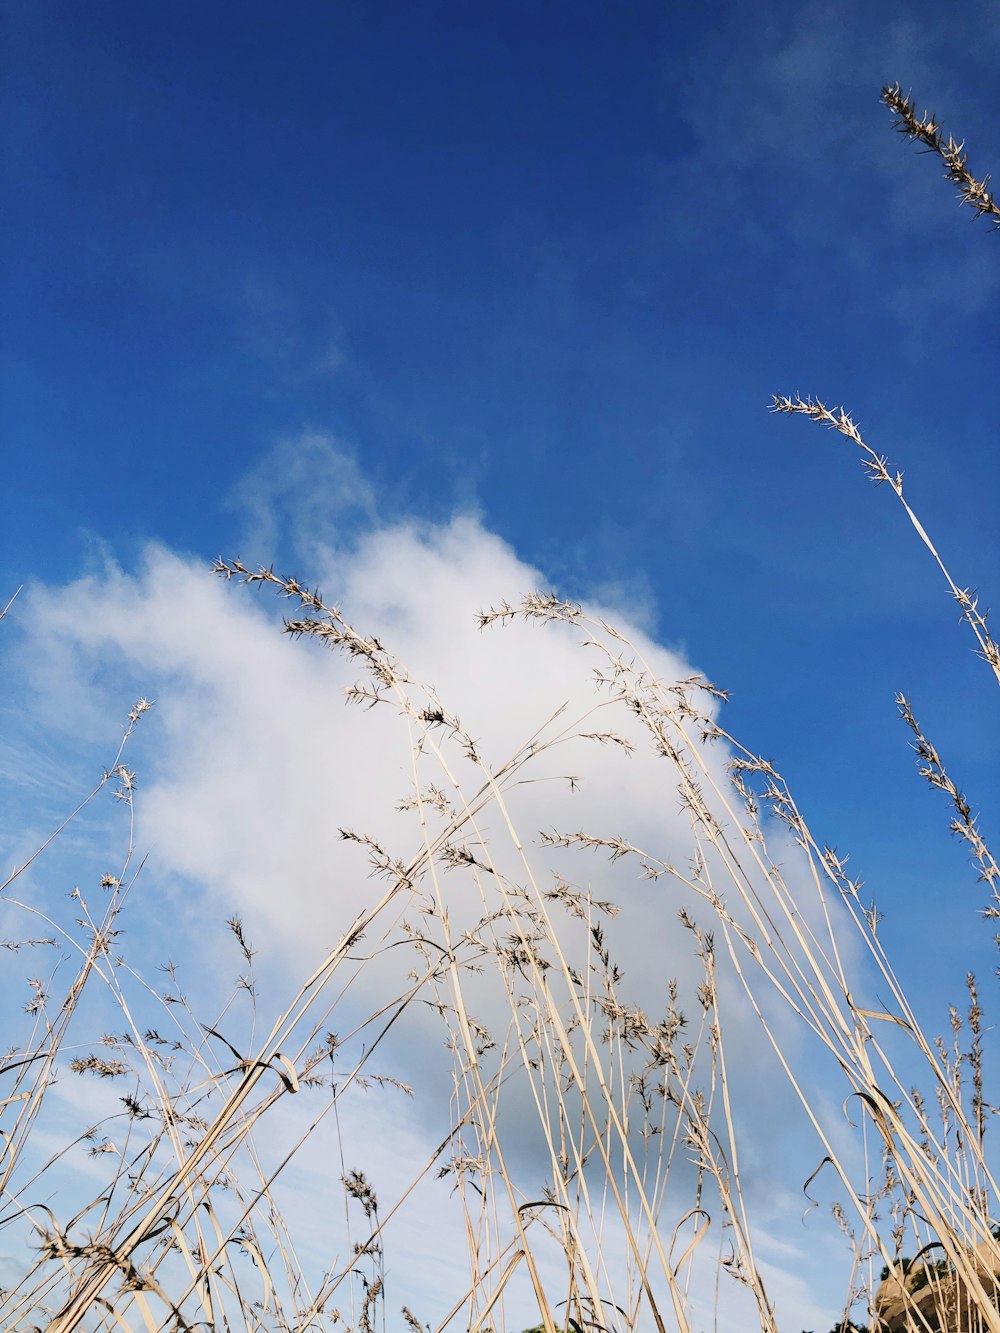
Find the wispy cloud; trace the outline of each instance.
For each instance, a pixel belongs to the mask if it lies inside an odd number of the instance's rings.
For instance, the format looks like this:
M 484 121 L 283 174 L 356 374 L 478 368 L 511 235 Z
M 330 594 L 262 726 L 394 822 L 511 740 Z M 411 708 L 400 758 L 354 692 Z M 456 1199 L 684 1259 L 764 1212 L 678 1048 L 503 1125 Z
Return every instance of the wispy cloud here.
M 244 282 L 242 306 L 238 318 L 244 344 L 252 356 L 283 380 L 294 383 L 316 378 L 330 377 L 343 371 L 350 361 L 349 342 L 346 330 L 337 316 L 327 309 L 318 310 L 279 281 L 252 276 Z
M 243 548 L 262 564 L 291 555 L 298 559 L 312 559 L 322 549 L 347 545 L 360 530 L 370 530 L 378 521 L 376 496 L 353 451 L 326 432 L 309 430 L 279 440 L 238 480 L 227 499 L 227 507 L 241 518 Z
M 889 317 L 905 326 L 967 311 L 969 281 L 963 272 L 953 286 L 941 279 L 936 243 L 960 250 L 952 216 L 942 206 L 948 187 L 926 163 L 905 163 L 906 149 L 889 133 L 890 115 L 878 102 L 879 88 L 897 79 L 954 124 L 956 135 L 973 131 L 960 123 L 977 77 L 969 68 L 973 59 L 986 77 L 1000 40 L 1000 31 L 988 6 L 973 6 L 964 15 L 922 13 L 919 18 L 888 14 L 873 22 L 870 12 L 820 1 L 793 6 L 771 1 L 748 10 L 731 7 L 689 60 L 681 101 L 684 117 L 664 154 L 648 162 L 651 201 L 649 250 L 658 257 L 657 230 L 668 223 L 671 245 L 703 257 L 706 293 L 732 282 L 743 284 L 755 260 L 761 274 L 773 273 L 772 300 L 802 302 L 804 293 L 822 291 L 825 275 L 840 273 L 838 302 L 845 313 L 877 302 Z M 704 218 L 731 219 L 732 254 L 739 254 L 739 271 L 721 246 L 725 225 L 705 226 Z M 898 265 L 885 268 L 884 235 L 889 228 L 899 241 Z M 977 302 L 995 289 L 996 278 L 976 268 Z M 871 265 L 880 261 L 879 282 L 872 281 Z M 920 287 L 922 303 L 913 302 L 914 287 Z M 669 78 L 678 78 L 672 59 Z

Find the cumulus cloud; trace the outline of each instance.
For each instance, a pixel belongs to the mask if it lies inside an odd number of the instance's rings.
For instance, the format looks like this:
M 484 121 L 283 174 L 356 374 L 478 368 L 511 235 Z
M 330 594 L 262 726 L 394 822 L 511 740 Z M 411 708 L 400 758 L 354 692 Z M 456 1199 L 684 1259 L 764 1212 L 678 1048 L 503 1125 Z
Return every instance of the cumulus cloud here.
M 103 711 L 122 712 L 139 693 L 157 699 L 140 788 L 139 844 L 159 885 L 173 893 L 173 923 L 192 959 L 207 960 L 205 922 L 238 911 L 251 938 L 263 939 L 285 995 L 378 893 L 361 850 L 339 839 L 342 827 L 377 836 L 393 857 L 410 858 L 420 836 L 415 818 L 396 807 L 415 790 L 412 724 L 391 701 L 373 708 L 344 705 L 344 691 L 363 675 L 361 668 L 311 641 L 293 642 L 279 632 L 279 605 L 267 590 L 241 589 L 209 575 L 204 562 L 152 544 L 131 572 L 113 563 L 61 587 L 32 587 L 22 647 L 51 719 L 72 730 Z M 676 924 L 681 899 L 670 880 L 643 881 L 633 863 L 614 865 L 590 852 L 559 855 L 539 840 L 544 829 L 619 836 L 683 867 L 694 854 L 689 822 L 668 768 L 625 709 L 609 714 L 592 678 L 596 666 L 607 666 L 574 626 L 521 622 L 480 630 L 476 611 L 546 586 L 546 578 L 474 518 L 459 515 L 441 526 L 413 520 L 379 524 L 370 488 L 355 463 L 326 440 L 308 436 L 287 449 L 289 467 L 250 475 L 239 494 L 262 534 L 275 533 L 305 484 L 317 486 L 295 536 L 320 588 L 362 634 L 377 635 L 416 681 L 428 682 L 495 772 L 532 737 L 538 753 L 505 794 L 517 840 L 496 804 L 481 816 L 480 832 L 513 880 L 528 870 L 548 885 L 557 869 L 623 908 L 608 935 L 626 973 L 625 995 L 659 1017 L 673 976 L 692 992 L 699 975 L 689 933 Z M 444 1068 L 440 1033 L 428 1009 L 391 1053 L 426 1100 L 406 1125 L 406 1153 L 379 1150 L 389 1133 L 382 1112 L 359 1111 L 349 1126 L 358 1155 L 373 1154 L 388 1193 L 405 1191 L 404 1174 L 441 1136 L 437 1112 L 448 1101 L 431 1087 Z M 771 1077 L 757 1022 L 732 978 L 725 985 L 733 1087 L 747 1095 L 745 1122 L 751 1133 L 770 1122 L 785 1096 Z M 691 676 L 692 665 L 605 607 L 592 606 L 595 619 L 613 618 L 652 673 L 669 684 Z M 533 1111 L 526 1093 L 512 1087 L 506 1114 L 513 1156 L 529 1179 L 546 1166 L 533 1147 Z M 786 1165 L 752 1149 L 746 1156 L 765 1205 Z M 446 884 L 457 929 L 476 915 L 469 882 L 456 871 Z M 401 985 L 382 962 L 354 989 L 358 1013 L 379 998 L 368 987 Z M 636 742 L 630 757 L 616 745 L 572 737 L 544 748 L 567 728 L 596 733 L 613 730 Z M 426 1286 L 426 1255 L 404 1241 L 400 1272 Z M 300 1208 L 315 1209 L 328 1172 L 299 1179 Z M 700 751 L 707 773 L 722 784 L 727 751 L 716 744 Z M 350 540 L 326 519 L 344 503 L 354 506 Z M 427 753 L 418 780 L 449 781 Z M 482 779 L 456 751 L 452 770 L 463 781 Z M 323 459 L 322 489 L 306 464 Z M 497 1018 L 484 989 L 485 1020 Z M 428 1207 L 446 1209 L 440 1189 Z M 75 683 L 70 693 L 57 687 L 61 676 Z M 793 1300 L 797 1279 L 785 1278 Z
M 358 679 L 358 668 L 310 645 L 293 644 L 279 633 L 273 603 L 210 578 L 203 563 L 151 546 L 134 574 L 113 567 L 70 584 L 33 593 L 30 654 L 38 680 L 53 686 L 57 672 L 77 682 L 77 691 L 49 702 L 75 723 L 84 710 L 77 693 L 84 682 L 94 699 L 86 715 L 108 708 L 112 686 L 121 712 L 131 691 L 157 698 L 155 774 L 142 795 L 142 832 L 161 869 L 203 882 L 222 907 L 236 902 L 296 946 L 350 917 L 370 889 L 357 874 L 345 879 L 330 872 L 338 828 L 349 825 L 393 839 L 393 808 L 413 788 L 408 737 L 391 710 L 344 708 L 344 688 Z M 442 527 L 405 523 L 372 531 L 349 554 L 328 549 L 315 572 L 362 633 L 378 634 L 416 679 L 428 682 L 497 766 L 559 710 L 581 717 L 598 703 L 589 679 L 592 666 L 566 627 L 516 624 L 481 632 L 476 610 L 545 582 L 473 519 L 459 518 Z M 638 842 L 671 828 L 685 846 L 685 822 L 668 787 L 665 795 L 648 747 L 620 765 L 590 764 L 573 789 L 560 778 L 568 761 L 582 762 L 579 745 L 540 772 L 531 792 L 532 817 L 539 828 L 551 825 L 554 810 L 570 808 L 575 822 L 629 830 Z M 635 638 L 656 671 L 669 681 L 691 674 L 689 666 L 636 631 Z

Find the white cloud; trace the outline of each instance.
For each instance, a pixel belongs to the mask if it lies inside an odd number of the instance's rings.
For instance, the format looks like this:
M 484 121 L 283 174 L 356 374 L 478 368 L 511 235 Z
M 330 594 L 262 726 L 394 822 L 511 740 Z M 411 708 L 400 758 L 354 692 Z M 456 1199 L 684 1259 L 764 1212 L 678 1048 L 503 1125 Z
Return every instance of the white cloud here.
M 362 525 L 371 529 L 377 517 L 376 496 L 354 455 L 325 432 L 307 431 L 281 440 L 238 481 L 228 499 L 228 507 L 241 514 L 243 521 L 242 541 L 260 563 L 270 562 L 288 543 L 300 555 L 308 560 L 319 542 L 341 544 Z
M 412 755 L 405 723 L 391 702 L 369 710 L 344 706 L 343 691 L 363 672 L 312 642 L 294 643 L 280 635 L 270 591 L 242 589 L 212 578 L 201 563 L 153 545 L 131 574 L 113 565 L 63 587 L 30 589 L 23 647 L 52 719 L 71 729 L 98 713 L 121 714 L 139 693 L 157 699 L 156 714 L 145 720 L 147 757 L 140 774 L 139 841 L 157 885 L 174 884 L 174 924 L 193 963 L 218 965 L 204 925 L 238 910 L 252 940 L 264 942 L 285 996 L 378 892 L 358 848 L 338 841 L 341 826 L 377 835 L 393 856 L 411 856 L 417 832 L 413 817 L 394 810 L 413 787 Z M 475 612 L 547 583 L 476 520 L 461 516 L 441 526 L 409 521 L 378 527 L 373 497 L 361 472 L 327 440 L 309 436 L 280 450 L 288 468 L 252 473 L 240 494 L 267 542 L 290 513 L 302 515 L 296 545 L 312 557 L 315 579 L 361 633 L 378 636 L 416 679 L 431 682 L 492 766 L 497 767 L 558 713 L 549 735 L 601 704 L 590 677 L 599 659 L 568 626 L 518 622 L 481 631 Z M 688 933 L 676 925 L 680 898 L 668 879 L 644 883 L 632 865 L 610 867 L 604 854 L 552 852 L 538 845 L 538 831 L 549 828 L 621 836 L 683 867 L 693 851 L 688 823 L 668 770 L 625 710 L 596 712 L 582 730 L 625 732 L 638 742 L 633 756 L 577 738 L 538 756 L 507 795 L 533 873 L 545 884 L 558 868 L 624 908 L 608 935 L 626 971 L 625 994 L 657 1018 L 674 975 L 689 987 L 680 1002 L 688 1010 L 698 973 Z M 387 1128 L 375 1115 L 353 1121 L 356 1156 L 367 1158 L 398 1193 L 416 1160 L 442 1137 L 436 1115 L 447 1108 L 431 1086 L 443 1069 L 440 1031 L 429 1013 L 413 1020 L 386 1056 L 403 1062 L 402 1076 L 424 1082 L 414 1111 L 394 1112 L 398 1138 L 386 1154 Z M 763 1080 L 777 1078 L 754 1019 L 734 982 L 724 984 L 734 1082 L 751 1092 L 743 1125 L 752 1136 L 791 1106 L 785 1094 Z M 534 1147 L 533 1112 L 524 1090 L 511 1089 L 505 1114 L 512 1158 L 534 1190 L 542 1187 L 546 1163 Z M 691 675 L 690 665 L 628 624 L 621 625 L 654 673 L 669 683 Z M 804 1159 L 801 1147 L 779 1159 L 762 1147 L 750 1155 L 762 1199 Z M 338 543 L 325 521 L 325 503 L 335 511 L 346 495 L 369 524 L 352 544 Z M 525 872 L 496 807 L 481 819 L 501 866 L 515 878 Z M 457 871 L 443 877 L 457 930 L 476 913 L 469 876 Z M 404 1240 L 398 1274 L 430 1299 L 424 1250 Z M 397 953 L 368 972 L 352 1003 L 359 1013 L 399 965 Z M 449 1235 L 455 1226 L 441 1187 L 427 1205 Z M 708 747 L 701 754 L 715 780 L 723 782 L 724 749 Z M 782 1290 L 797 1311 L 802 1279 L 787 1276 Z M 324 485 L 299 504 L 318 458 Z M 479 1017 L 505 1022 L 486 988 Z M 70 695 L 58 688 L 61 677 L 76 682 Z M 795 874 L 793 848 L 779 845 Z M 695 915 L 710 928 L 704 904 Z M 463 779 L 472 768 L 454 759 Z

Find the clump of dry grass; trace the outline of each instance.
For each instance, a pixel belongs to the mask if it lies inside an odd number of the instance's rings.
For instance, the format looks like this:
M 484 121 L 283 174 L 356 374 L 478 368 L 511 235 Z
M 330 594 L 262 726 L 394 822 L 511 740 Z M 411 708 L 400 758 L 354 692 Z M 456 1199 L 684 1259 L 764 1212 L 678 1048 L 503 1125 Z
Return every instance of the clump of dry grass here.
M 1 1227 L 36 1247 L 20 1283 L 0 1295 L 3 1327 L 288 1330 L 385 1327 L 389 1305 L 385 1250 L 418 1182 L 436 1175 L 455 1192 L 464 1218 L 469 1276 L 435 1331 L 506 1329 L 529 1291 L 544 1330 L 696 1329 L 706 1317 L 702 1288 L 707 1271 L 738 1288 L 761 1331 L 780 1327 L 756 1251 L 752 1200 L 745 1195 L 734 1064 L 734 1006 L 750 1010 L 817 1143 L 818 1171 L 837 1181 L 836 1217 L 854 1255 L 844 1319 L 861 1306 L 872 1329 L 1000 1329 L 996 1298 L 998 1189 L 985 1146 L 988 1116 L 980 993 L 970 973 L 965 1014 L 952 1010 L 949 1042 L 928 1038 L 878 935 L 879 916 L 836 852 L 814 834 L 775 765 L 744 746 L 718 722 L 725 693 L 699 677 L 665 681 L 616 628 L 549 593 L 483 610 L 480 625 L 493 633 L 518 618 L 575 634 L 592 667 L 594 699 L 577 718 L 558 714 L 497 763 L 437 693 L 302 582 L 234 561 L 216 562 L 219 576 L 276 592 L 294 606 L 284 629 L 346 656 L 361 672 L 348 700 L 395 713 L 410 739 L 410 789 L 397 805 L 414 838 L 403 858 L 366 830 L 341 829 L 379 888 L 276 1017 L 257 1014 L 256 953 L 238 916 L 227 923 L 239 977 L 207 1021 L 185 996 L 182 970 L 169 966 L 155 987 L 130 967 L 116 943 L 120 917 L 138 883 L 133 851 L 136 780 L 123 755 L 147 702 L 132 709 L 117 755 L 85 801 L 2 886 L 9 913 L 26 924 L 11 951 L 50 950 L 60 961 L 28 983 L 26 1008 L 0 1072 Z M 281 1177 L 299 1149 L 368 1079 L 408 1090 L 373 1066 L 373 1051 L 419 1009 L 441 1021 L 451 1061 L 449 1124 L 407 1188 L 387 1202 L 348 1150 L 339 1179 L 348 1223 L 318 1275 L 281 1210 Z M 660 846 L 638 846 L 613 828 L 518 829 L 511 794 L 554 762 L 570 739 L 590 745 L 597 764 L 626 763 L 639 745 L 657 757 L 665 800 L 681 802 L 691 851 L 682 867 Z M 582 857 L 628 864 L 670 909 L 697 965 L 690 976 L 663 980 L 657 1013 L 639 1005 L 615 948 L 618 905 L 574 880 Z M 63 828 L 110 788 L 129 812 L 122 863 L 100 880 L 99 909 L 79 890 L 68 923 L 10 891 Z M 774 410 L 803 414 L 850 437 L 875 480 L 889 484 L 943 573 L 984 658 L 1000 680 L 1000 656 L 974 595 L 956 584 L 904 497 L 900 475 L 866 444 L 849 414 L 800 397 L 775 398 Z M 123 1090 L 105 1118 L 47 1157 L 33 1148 L 58 1073 Z M 900 695 L 924 779 L 945 793 L 998 914 L 1000 877 L 973 811 Z M 818 1060 L 858 1114 L 853 1147 L 833 1133 L 814 1085 Z M 509 1140 L 510 1108 L 532 1117 L 542 1168 L 525 1177 Z M 383 991 L 360 1022 L 343 998 L 373 968 Z M 933 148 L 939 127 L 916 120 L 897 88 L 885 100 Z M 97 1192 L 74 1195 L 83 1159 L 104 1169 Z M 953 173 L 966 170 L 959 145 L 939 143 Z M 810 1041 L 809 1065 L 789 1032 L 790 1022 Z M 424 1327 L 408 1303 L 401 1306 L 406 1325 Z M 295 1132 L 275 1143 L 272 1124 Z

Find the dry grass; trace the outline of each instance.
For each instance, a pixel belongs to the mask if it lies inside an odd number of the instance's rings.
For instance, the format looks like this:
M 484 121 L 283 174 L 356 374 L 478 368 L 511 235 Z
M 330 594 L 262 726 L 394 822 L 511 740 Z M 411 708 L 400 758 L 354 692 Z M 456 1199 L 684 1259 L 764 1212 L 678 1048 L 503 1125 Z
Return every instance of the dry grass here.
M 901 86 L 897 83 L 882 89 L 882 101 L 895 115 L 894 127 L 906 137 L 923 144 L 927 151 L 934 153 L 945 163 L 946 177 L 958 187 L 961 202 L 972 208 L 977 215 L 991 217 L 994 226 L 1000 225 L 1000 211 L 989 189 L 990 177 L 977 178 L 969 171 L 963 142 L 956 142 L 951 135 L 945 140 L 942 134 L 941 125 L 935 117 L 925 112 L 922 118 L 917 116 L 915 104 L 911 97 L 903 94 Z
M 733 1105 L 732 1004 L 748 1005 L 817 1142 L 822 1172 L 836 1180 L 837 1214 L 855 1263 L 844 1308 L 871 1325 L 935 1329 L 938 1306 L 949 1328 L 1000 1330 L 993 1274 L 1000 1271 L 997 1186 L 985 1149 L 987 1115 L 979 990 L 970 974 L 965 1016 L 953 1009 L 949 1043 L 928 1038 L 879 938 L 878 916 L 833 850 L 813 834 L 779 772 L 718 724 L 723 693 L 700 678 L 663 682 L 632 643 L 578 606 L 539 593 L 482 612 L 484 631 L 520 618 L 574 632 L 593 669 L 594 702 L 580 718 L 553 717 L 499 765 L 492 761 L 434 691 L 303 584 L 235 561 L 217 562 L 219 576 L 276 591 L 294 606 L 285 630 L 348 656 L 362 673 L 351 700 L 394 712 L 410 740 L 411 790 L 403 804 L 418 833 L 409 856 L 398 859 L 367 831 L 340 831 L 364 855 L 379 892 L 274 1018 L 257 1014 L 254 950 L 238 917 L 227 923 L 240 979 L 207 1021 L 184 997 L 184 977 L 170 967 L 155 987 L 129 967 L 115 940 L 137 876 L 131 832 L 119 865 L 92 895 L 77 890 L 71 921 L 56 920 L 17 895 L 17 881 L 72 820 L 110 789 L 132 817 L 136 784 L 124 756 L 147 701 L 132 709 L 117 754 L 88 797 L 2 886 L 9 916 L 24 928 L 6 947 L 54 960 L 30 983 L 24 1012 L 12 1015 L 0 1097 L 3 1229 L 33 1243 L 35 1258 L 0 1302 L 4 1328 L 372 1330 L 400 1310 L 410 1329 L 424 1327 L 403 1293 L 387 1292 L 385 1253 L 410 1191 L 383 1206 L 361 1166 L 345 1161 L 341 1179 L 351 1244 L 318 1270 L 282 1213 L 280 1178 L 297 1151 L 367 1078 L 388 1078 L 373 1062 L 383 1036 L 420 1006 L 438 1015 L 452 1058 L 450 1120 L 412 1182 L 440 1173 L 453 1187 L 464 1214 L 469 1274 L 439 1330 L 509 1328 L 509 1292 L 528 1283 L 544 1330 L 700 1328 L 706 1270 L 741 1287 L 761 1331 L 780 1326 L 754 1250 L 753 1210 L 742 1186 L 738 1107 Z M 659 847 L 637 847 L 611 829 L 517 829 L 510 796 L 575 738 L 590 744 L 595 764 L 626 763 L 638 743 L 659 756 L 665 802 L 680 800 L 689 828 L 691 860 L 680 868 Z M 582 854 L 631 864 L 674 908 L 699 970 L 693 982 L 665 982 L 663 1012 L 647 1013 L 633 1001 L 612 944 L 617 907 L 572 882 Z M 849 415 L 810 398 L 782 397 L 773 406 L 833 427 L 856 443 L 873 478 L 890 486 L 944 575 L 983 658 L 1000 680 L 1000 656 L 974 595 L 956 584 L 904 497 L 901 479 L 866 443 Z M 58 1074 L 118 1087 L 111 1114 L 52 1152 L 36 1147 Z M 945 794 L 990 895 L 986 915 L 1000 913 L 1000 876 L 972 810 L 901 696 L 924 779 Z M 997 214 L 984 183 L 969 178 L 961 151 L 893 88 L 884 95 L 904 130 L 940 154 L 978 212 Z M 545 1187 L 527 1188 L 509 1152 L 506 1107 L 531 1108 Z M 855 1111 L 856 1144 L 832 1134 L 814 1083 L 818 1061 Z M 397 978 L 361 1023 L 344 1000 L 376 961 L 378 979 Z M 870 1311 L 882 1266 L 896 1274 Z M 790 1024 L 809 1039 L 806 1065 Z M 276 1146 L 270 1125 L 296 1130 Z

